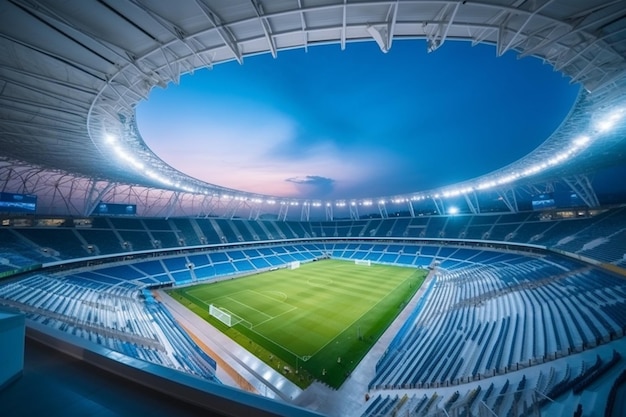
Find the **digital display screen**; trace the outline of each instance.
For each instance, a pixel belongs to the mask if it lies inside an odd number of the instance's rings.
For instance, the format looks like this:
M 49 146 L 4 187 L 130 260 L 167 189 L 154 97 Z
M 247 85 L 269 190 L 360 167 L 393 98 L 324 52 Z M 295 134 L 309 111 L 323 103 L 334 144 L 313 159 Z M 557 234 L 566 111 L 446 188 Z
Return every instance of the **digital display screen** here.
M 127 204 L 107 203 L 102 202 L 97 205 L 92 214 L 97 215 L 136 215 L 137 210 L 136 209 L 137 206 L 133 204 Z
M 556 206 L 555 199 L 551 193 L 547 194 L 542 194 L 534 196 L 532 200 L 532 204 L 533 210 L 543 210 L 557 207 Z
M 11 193 L 0 192 L 0 212 L 18 212 L 35 213 L 37 205 L 37 195 L 27 195 L 23 194 Z

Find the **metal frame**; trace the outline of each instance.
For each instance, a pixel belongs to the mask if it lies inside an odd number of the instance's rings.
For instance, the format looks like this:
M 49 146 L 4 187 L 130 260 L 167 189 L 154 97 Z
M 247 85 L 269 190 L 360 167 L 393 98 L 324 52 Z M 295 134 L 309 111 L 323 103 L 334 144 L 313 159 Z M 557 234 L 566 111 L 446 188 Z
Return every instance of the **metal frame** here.
M 124 197 L 142 200 L 159 196 L 145 206 L 147 213 L 166 214 L 202 210 L 230 217 L 245 209 L 254 217 L 269 200 L 289 204 L 295 200 L 241 192 L 191 178 L 166 164 L 145 145 L 134 124 L 135 106 L 149 95 L 151 88 L 179 82 L 182 74 L 232 60 L 242 63 L 246 56 L 264 53 L 277 57 L 281 50 L 335 42 L 345 49 L 351 41 L 375 41 L 383 52 L 389 51 L 395 39 L 424 39 L 432 53 L 450 39 L 494 44 L 498 55 L 514 50 L 522 57 L 537 56 L 586 88 L 575 107 L 557 131 L 540 148 L 515 163 L 480 178 L 436 190 L 419 190 L 403 196 L 372 196 L 347 207 L 350 216 L 359 215 L 349 207 L 364 206 L 364 201 L 412 201 L 416 197 L 430 199 L 448 193 L 451 188 L 462 188 L 470 211 L 479 212 L 476 193 L 482 192 L 481 184 L 496 183 L 489 190 L 507 190 L 534 182 L 568 179 L 589 205 L 597 204 L 590 182 L 576 180 L 601 165 L 616 162 L 606 156 L 608 150 L 625 147 L 624 122 L 614 134 L 578 151 L 574 158 L 530 178 L 499 184 L 497 179 L 535 167 L 591 125 L 595 114 L 625 104 L 626 78 L 626 11 L 623 0 L 472 1 L 420 0 L 274 2 L 259 0 L 201 0 L 109 3 L 88 0 L 75 5 L 55 1 L 7 0 L 0 18 L 0 71 L 0 141 L 3 159 L 29 164 L 31 176 L 40 171 L 40 185 L 53 177 L 59 180 L 51 191 L 36 187 L 38 192 L 51 194 L 49 210 L 86 213 L 96 202 L 92 199 L 125 187 L 133 191 Z M 297 200 L 303 207 L 300 217 L 311 218 L 310 207 L 325 207 L 325 200 L 304 207 L 305 200 Z M 112 135 L 128 157 L 120 158 L 106 141 Z M 109 183 L 85 197 L 82 183 L 93 184 Z M 334 218 L 332 200 L 330 210 L 324 210 L 326 218 Z M 413 204 L 409 202 L 409 212 L 414 215 Z M 287 218 L 288 207 L 280 216 Z M 231 203 L 224 195 L 237 199 Z M 115 26 L 115 31 L 101 29 Z

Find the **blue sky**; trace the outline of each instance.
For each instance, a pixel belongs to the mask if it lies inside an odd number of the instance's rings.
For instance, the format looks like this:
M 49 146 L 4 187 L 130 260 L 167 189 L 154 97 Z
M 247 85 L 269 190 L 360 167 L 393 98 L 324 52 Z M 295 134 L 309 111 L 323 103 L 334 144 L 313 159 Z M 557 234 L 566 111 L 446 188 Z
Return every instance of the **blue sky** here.
M 343 52 L 338 45 L 317 46 L 304 50 L 280 51 L 276 60 L 268 54 L 245 58 L 242 66 L 233 61 L 182 77 L 179 85 L 170 84 L 166 89 L 155 88 L 137 110 L 138 126 L 147 145 L 167 163 L 188 174 L 211 183 L 247 191 L 279 196 L 321 199 L 379 197 L 426 190 L 479 176 L 512 162 L 534 149 L 557 128 L 572 106 L 579 88 L 535 58 L 518 59 L 513 52 L 497 58 L 493 46 L 450 41 L 429 55 L 424 41 L 395 41 L 390 52 L 384 55 L 374 42 L 350 43 Z

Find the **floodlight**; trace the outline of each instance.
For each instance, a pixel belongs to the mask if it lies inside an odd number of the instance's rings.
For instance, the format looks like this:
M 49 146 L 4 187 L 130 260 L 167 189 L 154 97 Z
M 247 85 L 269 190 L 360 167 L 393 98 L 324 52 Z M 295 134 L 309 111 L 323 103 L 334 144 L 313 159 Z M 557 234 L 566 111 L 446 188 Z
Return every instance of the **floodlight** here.
M 459 211 L 458 207 L 452 206 L 453 207 L 449 207 L 448 212 L 449 214 L 454 215 L 459 213 Z
M 583 135 L 573 140 L 573 142 L 575 146 L 580 147 L 584 146 L 586 144 L 590 141 L 590 137 L 586 135 Z
M 599 132 L 603 133 L 607 132 L 613 128 L 620 120 L 623 116 L 624 110 L 622 109 L 617 109 L 610 114 L 606 117 L 598 122 L 596 126 Z

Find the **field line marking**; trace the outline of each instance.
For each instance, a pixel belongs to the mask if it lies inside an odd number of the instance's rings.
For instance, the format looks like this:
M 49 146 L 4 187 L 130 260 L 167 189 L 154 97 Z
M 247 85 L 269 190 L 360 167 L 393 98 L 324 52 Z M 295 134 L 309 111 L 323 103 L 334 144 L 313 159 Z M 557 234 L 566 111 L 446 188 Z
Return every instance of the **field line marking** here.
M 258 295 L 266 298 L 270 300 L 272 301 L 270 302 L 279 302 L 284 304 L 288 304 L 284 302 L 285 301 L 275 299 L 266 295 L 261 292 L 252 289 L 248 289 L 244 291 L 252 292 Z M 285 296 L 287 295 L 283 292 L 279 292 L 285 295 Z
M 285 351 L 289 353 L 295 357 L 302 359 L 302 356 L 300 356 L 295 353 L 274 340 L 269 338 L 263 334 L 258 332 L 252 327 L 249 330 L 256 334 L 262 338 L 279 347 Z M 307 355 L 302 355 L 305 356 Z M 291 363 L 290 366 L 292 365 Z
M 284 301 L 278 300 L 277 300 L 262 293 L 255 290 L 249 289 L 248 290 L 244 290 L 244 291 L 251 292 L 260 296 L 264 297 L 269 300 L 273 303 L 279 302 L 282 304 L 283 304 L 287 305 L 291 307 L 296 307 L 291 304 Z
M 211 305 L 207 302 L 202 300 L 197 297 L 193 295 L 188 291 L 186 293 L 187 296 L 192 298 L 198 302 L 207 306 Z
M 297 309 L 297 307 L 289 303 L 283 302 L 285 301 L 280 301 L 254 290 L 249 289 L 245 291 L 247 291 L 251 292 L 260 296 L 262 296 L 269 300 L 273 303 L 280 302 L 280 303 L 288 306 L 292 308 L 282 312 L 275 316 L 271 316 L 268 314 L 264 314 L 269 317 L 269 318 L 251 327 L 253 328 L 260 325 L 279 317 L 292 311 L 296 309 Z
M 267 314 L 248 305 L 230 297 L 231 296 L 227 296 L 223 298 L 226 298 L 236 303 L 246 307 L 259 313 L 267 317 L 272 318 L 272 316 L 270 316 Z M 243 318 L 245 317 L 240 317 Z
M 297 307 L 293 306 L 291 306 L 292 308 L 281 313 L 276 316 L 270 318 L 261 322 L 256 324 L 257 325 L 251 326 L 254 327 L 259 326 L 267 322 L 277 318 L 285 314 L 292 312 L 292 311 L 297 309 Z
M 407 280 L 413 277 L 413 275 L 411 275 L 390 290 L 385 296 L 380 298 L 378 302 L 372 306 L 352 322 L 345 327 L 334 337 L 321 347 L 314 353 L 309 356 L 313 357 L 314 356 L 334 341 L 341 335 L 350 327 L 375 307 L 379 304 L 388 296 L 403 284 L 405 284 Z M 416 292 L 413 296 L 417 295 L 417 290 Z

